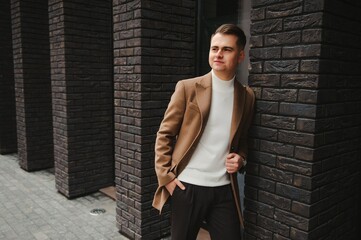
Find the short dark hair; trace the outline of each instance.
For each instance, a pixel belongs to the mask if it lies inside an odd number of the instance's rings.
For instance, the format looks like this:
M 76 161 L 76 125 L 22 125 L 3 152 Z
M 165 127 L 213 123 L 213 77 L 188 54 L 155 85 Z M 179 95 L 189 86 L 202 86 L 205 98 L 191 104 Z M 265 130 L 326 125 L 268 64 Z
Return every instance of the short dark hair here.
M 220 26 L 216 29 L 216 30 L 212 36 L 212 39 L 214 35 L 218 33 L 228 35 L 234 35 L 238 38 L 237 43 L 238 46 L 243 50 L 246 44 L 246 38 L 245 34 L 241 28 L 234 24 L 224 24 Z

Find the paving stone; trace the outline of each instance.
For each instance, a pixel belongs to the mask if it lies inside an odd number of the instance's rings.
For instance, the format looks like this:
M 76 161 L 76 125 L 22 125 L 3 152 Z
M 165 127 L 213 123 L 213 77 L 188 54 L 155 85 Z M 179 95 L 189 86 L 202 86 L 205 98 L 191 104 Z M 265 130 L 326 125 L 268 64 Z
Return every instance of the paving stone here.
M 83 197 L 70 200 L 57 192 L 54 185 L 54 176 L 51 170 L 45 170 L 34 172 L 26 172 L 20 168 L 16 154 L 9 155 L 0 155 L 0 240 L 45 240 L 49 239 L 54 240 L 93 240 L 109 239 L 114 240 L 126 240 L 128 239 L 120 234 L 116 226 L 116 215 L 115 211 L 116 205 L 115 201 L 99 192 Z M 107 210 L 104 214 L 96 216 L 92 216 L 89 211 L 95 208 L 103 208 Z

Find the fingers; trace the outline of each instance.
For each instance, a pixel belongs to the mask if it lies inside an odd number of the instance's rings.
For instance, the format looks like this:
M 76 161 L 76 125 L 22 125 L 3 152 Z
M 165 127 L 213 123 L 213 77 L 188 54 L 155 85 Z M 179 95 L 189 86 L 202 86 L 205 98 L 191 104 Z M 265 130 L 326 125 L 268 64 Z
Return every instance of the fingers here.
M 238 164 L 231 164 L 227 165 L 226 163 L 226 171 L 229 173 L 234 173 L 238 171 Z
M 240 155 L 239 155 L 235 153 L 231 153 L 227 155 L 226 162 L 226 169 L 228 173 L 234 173 L 238 171 L 242 165 L 241 164 L 241 159 Z
M 179 188 L 183 190 L 185 190 L 185 186 L 181 183 L 183 182 L 181 182 L 176 178 L 175 177 L 174 181 Z

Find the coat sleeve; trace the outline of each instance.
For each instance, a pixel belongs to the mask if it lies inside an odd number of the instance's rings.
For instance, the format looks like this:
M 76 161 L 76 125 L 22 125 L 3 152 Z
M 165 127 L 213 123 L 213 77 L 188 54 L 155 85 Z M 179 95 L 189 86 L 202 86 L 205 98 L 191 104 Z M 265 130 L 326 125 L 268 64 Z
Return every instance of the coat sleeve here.
M 176 177 L 172 170 L 172 155 L 176 139 L 183 121 L 183 118 L 186 106 L 185 93 L 184 84 L 180 80 L 177 84 L 174 92 L 169 103 L 163 119 L 160 125 L 159 132 L 158 130 L 155 145 L 155 169 L 158 181 L 159 187 L 163 187 L 171 181 Z

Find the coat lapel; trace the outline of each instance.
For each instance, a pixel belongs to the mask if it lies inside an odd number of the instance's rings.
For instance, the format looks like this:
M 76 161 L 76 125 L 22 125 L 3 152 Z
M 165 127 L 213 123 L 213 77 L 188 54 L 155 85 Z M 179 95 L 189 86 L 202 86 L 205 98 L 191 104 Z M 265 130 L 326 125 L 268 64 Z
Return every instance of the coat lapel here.
M 201 116 L 201 123 L 203 129 L 204 127 L 209 115 L 211 102 L 212 91 L 211 87 L 212 83 L 211 73 L 208 73 L 196 83 L 196 93 L 197 103 L 200 110 Z
M 246 95 L 245 94 L 245 90 L 237 80 L 235 78 L 234 91 L 234 95 L 233 110 L 231 126 L 230 140 L 229 143 L 232 144 L 232 141 L 235 135 L 241 121 L 243 115 Z

